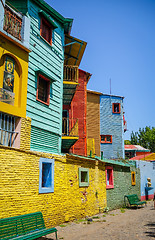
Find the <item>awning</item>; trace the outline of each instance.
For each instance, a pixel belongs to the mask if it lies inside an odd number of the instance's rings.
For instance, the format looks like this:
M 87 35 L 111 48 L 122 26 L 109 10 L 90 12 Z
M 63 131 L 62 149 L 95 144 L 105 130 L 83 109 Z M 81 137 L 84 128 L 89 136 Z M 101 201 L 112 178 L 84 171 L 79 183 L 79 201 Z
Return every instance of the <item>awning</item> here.
M 65 46 L 64 50 L 65 56 L 64 65 L 70 65 L 79 66 L 85 50 L 87 43 L 83 41 L 66 34 L 65 37 Z

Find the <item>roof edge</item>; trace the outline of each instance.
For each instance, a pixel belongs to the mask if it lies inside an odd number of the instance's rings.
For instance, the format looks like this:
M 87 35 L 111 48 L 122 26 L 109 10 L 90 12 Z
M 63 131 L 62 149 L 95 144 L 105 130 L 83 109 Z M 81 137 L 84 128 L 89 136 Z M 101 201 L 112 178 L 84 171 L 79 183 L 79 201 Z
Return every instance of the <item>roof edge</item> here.
M 70 32 L 72 26 L 73 20 L 72 18 L 66 18 L 64 17 L 53 8 L 47 3 L 43 0 L 31 0 L 34 2 L 38 5 L 45 9 L 46 9 L 46 10 L 49 14 L 53 16 L 61 23 L 65 26 L 68 25 L 67 28 L 69 29 L 67 29 L 68 31 L 66 32 Z

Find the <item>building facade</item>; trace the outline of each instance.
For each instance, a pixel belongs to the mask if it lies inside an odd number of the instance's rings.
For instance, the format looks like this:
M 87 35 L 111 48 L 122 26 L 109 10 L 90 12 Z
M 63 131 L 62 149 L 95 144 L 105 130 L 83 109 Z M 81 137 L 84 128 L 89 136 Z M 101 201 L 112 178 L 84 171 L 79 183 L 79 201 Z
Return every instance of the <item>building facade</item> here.
M 126 195 L 137 194 L 140 199 L 141 192 L 140 194 L 140 170 L 136 167 L 134 163 L 126 163 L 121 161 L 111 160 L 105 160 L 106 164 L 106 187 L 107 203 L 107 207 L 110 209 L 114 209 L 119 208 L 124 206 L 124 196 Z
M 123 97 L 111 95 L 103 94 L 100 97 L 100 144 L 101 151 L 104 157 L 113 159 L 114 158 L 116 159 L 125 157 L 124 150 L 124 125 L 123 116 L 124 112 L 123 107 Z
M 30 20 L 30 47 L 31 51 L 29 55 L 27 102 L 26 114 L 31 120 L 31 143 L 30 148 L 34 151 L 61 153 L 62 120 L 62 109 L 63 87 L 63 77 L 64 55 L 65 34 L 71 33 L 70 32 L 73 20 L 65 18 L 57 12 L 45 2 L 41 0 L 38 1 L 34 0 L 30 1 L 26 0 L 22 1 L 16 0 L 9 0 L 8 2 L 21 12 L 23 15 L 27 15 Z
M 12 147 L 20 148 L 20 141 L 22 118 L 26 118 L 27 89 L 28 68 L 29 44 L 29 39 L 30 23 L 28 18 L 17 11 L 16 12 L 13 8 L 1 1 L 0 4 L 0 62 L 0 128 L 0 144 L 5 146 Z
M 71 152 L 78 155 L 87 156 L 87 128 L 86 124 L 87 118 L 86 120 L 87 114 L 87 84 L 91 76 L 91 74 L 87 72 L 80 69 L 79 70 L 79 85 L 71 103 L 71 107 L 69 113 L 69 115 L 70 119 L 74 119 L 73 118 L 78 120 L 78 125 L 79 137 L 78 141 L 74 144 L 71 150 Z
M 101 152 L 100 154 L 100 95 L 102 94 L 94 91 L 87 90 L 87 154 L 90 155 L 90 151 L 92 151 L 92 156 L 100 156 Z

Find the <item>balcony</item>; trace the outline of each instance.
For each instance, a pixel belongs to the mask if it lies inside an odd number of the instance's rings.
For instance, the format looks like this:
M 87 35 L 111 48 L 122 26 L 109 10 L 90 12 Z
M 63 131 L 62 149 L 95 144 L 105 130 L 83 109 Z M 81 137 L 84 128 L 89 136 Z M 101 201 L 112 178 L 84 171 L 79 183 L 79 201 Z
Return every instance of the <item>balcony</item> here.
M 16 12 L 11 8 L 7 5 L 5 5 L 4 12 L 4 21 L 3 30 L 10 34 L 17 39 L 21 41 L 22 37 L 21 37 L 22 21 L 22 15 Z
M 64 68 L 63 86 L 63 104 L 66 105 L 70 105 L 73 97 L 75 93 L 76 89 L 76 88 L 78 85 L 78 66 L 75 66 L 65 65 Z
M 78 132 L 78 119 L 73 119 L 65 118 L 65 116 L 62 120 L 62 152 L 68 152 L 71 147 L 71 145 L 72 147 L 79 138 L 78 135 L 79 135 Z
M 64 81 L 78 83 L 78 66 L 73 66 L 65 65 L 64 68 Z
M 26 16 L 21 13 L 13 7 L 12 7 L 8 1 L 7 4 L 4 4 L 3 1 L 0 1 L 0 35 L 6 39 L 10 41 L 24 49 L 25 51 L 30 52 L 29 48 L 30 28 L 30 19 Z

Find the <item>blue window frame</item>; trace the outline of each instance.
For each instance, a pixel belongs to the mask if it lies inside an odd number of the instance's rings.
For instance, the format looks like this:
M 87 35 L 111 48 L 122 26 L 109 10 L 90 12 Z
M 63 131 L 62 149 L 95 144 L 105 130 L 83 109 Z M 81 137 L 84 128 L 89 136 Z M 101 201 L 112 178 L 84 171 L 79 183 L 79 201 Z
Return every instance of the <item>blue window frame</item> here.
M 39 167 L 39 193 L 47 193 L 54 192 L 54 159 L 40 158 Z

